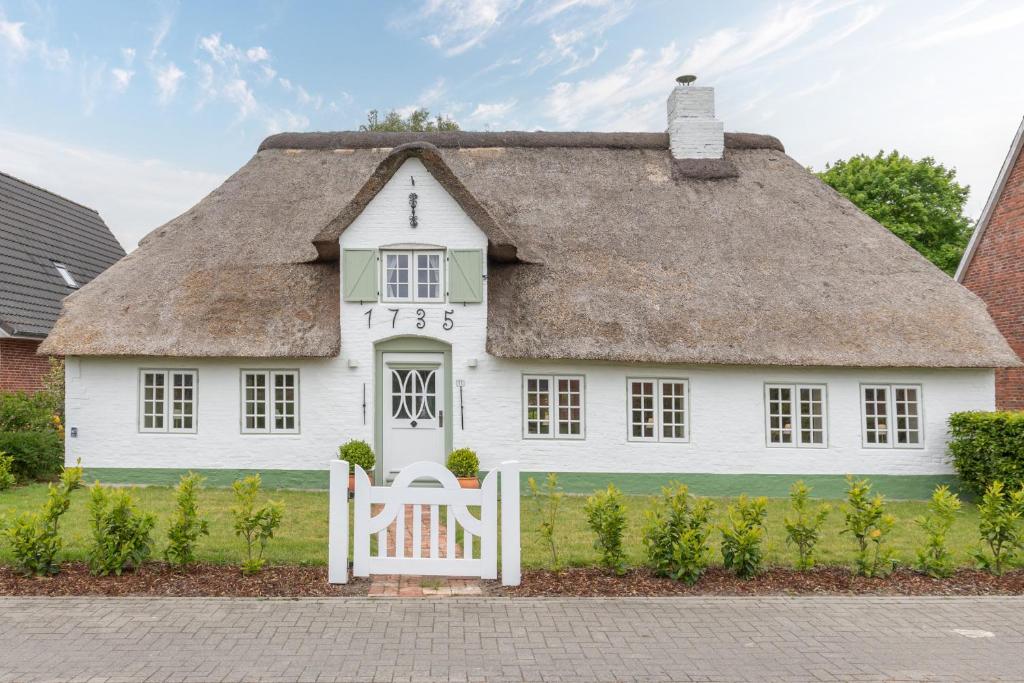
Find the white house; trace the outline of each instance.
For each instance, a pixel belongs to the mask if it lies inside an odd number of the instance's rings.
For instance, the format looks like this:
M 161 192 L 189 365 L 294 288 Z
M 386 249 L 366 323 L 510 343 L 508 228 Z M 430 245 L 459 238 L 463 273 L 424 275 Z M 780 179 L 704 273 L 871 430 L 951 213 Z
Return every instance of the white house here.
M 710 88 L 679 85 L 670 94 L 668 133 L 317 133 L 272 135 L 249 162 L 197 206 L 144 238 L 138 249 L 69 299 L 42 352 L 67 355 L 67 458 L 94 467 L 255 468 L 322 469 L 345 439 L 363 438 L 375 446 L 380 477 L 415 459 L 442 460 L 453 447 L 474 447 L 485 469 L 513 457 L 526 469 L 624 472 L 945 473 L 946 418 L 952 411 L 993 408 L 995 368 L 1019 363 L 991 321 L 982 302 L 787 156 L 775 137 L 721 132 Z

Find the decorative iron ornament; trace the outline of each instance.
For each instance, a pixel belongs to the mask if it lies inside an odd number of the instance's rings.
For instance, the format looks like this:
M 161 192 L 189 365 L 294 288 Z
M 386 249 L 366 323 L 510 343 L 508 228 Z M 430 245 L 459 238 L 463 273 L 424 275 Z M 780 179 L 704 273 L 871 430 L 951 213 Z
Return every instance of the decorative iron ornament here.
M 411 210 L 409 221 L 411 228 L 416 228 L 418 225 L 418 220 L 416 214 L 416 209 L 418 201 L 418 195 L 414 192 L 409 194 L 409 203 Z

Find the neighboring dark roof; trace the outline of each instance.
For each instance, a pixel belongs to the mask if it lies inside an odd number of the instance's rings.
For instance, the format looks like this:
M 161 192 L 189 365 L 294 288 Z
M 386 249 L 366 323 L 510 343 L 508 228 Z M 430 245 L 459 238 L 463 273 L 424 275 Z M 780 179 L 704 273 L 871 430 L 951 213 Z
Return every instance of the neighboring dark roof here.
M 0 325 L 5 333 L 15 336 L 43 337 L 48 334 L 60 312 L 63 299 L 76 289 L 67 286 L 54 266 L 54 262 L 63 263 L 81 288 L 126 253 L 96 211 L 6 174 L 0 173 L 0 259 Z
M 149 234 L 132 254 L 66 302 L 64 312 L 42 349 L 63 355 L 253 356 L 336 356 L 341 346 L 337 261 L 323 251 L 402 159 L 417 155 L 486 232 L 491 246 L 514 246 L 491 260 L 488 281 L 487 350 L 504 358 L 604 360 L 618 362 L 822 366 L 928 367 L 1005 367 L 1019 364 L 980 300 L 785 154 L 777 138 L 726 133 L 724 161 L 716 167 L 674 163 L 664 133 L 508 133 L 324 133 L 275 135 L 223 185 L 179 217 Z

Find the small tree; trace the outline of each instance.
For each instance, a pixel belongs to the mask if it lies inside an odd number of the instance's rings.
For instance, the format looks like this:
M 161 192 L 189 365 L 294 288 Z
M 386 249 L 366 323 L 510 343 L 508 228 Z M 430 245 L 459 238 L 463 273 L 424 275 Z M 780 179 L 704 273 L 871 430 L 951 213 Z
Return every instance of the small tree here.
M 886 537 L 895 524 L 895 518 L 885 511 L 884 498 L 879 494 L 871 496 L 871 484 L 866 480 L 856 480 L 849 474 L 846 478 L 848 486 L 844 533 L 850 533 L 856 539 L 858 547 L 856 561 L 856 570 L 859 575 L 867 577 L 879 576 L 892 567 L 891 550 L 885 545 Z
M 459 124 L 449 118 L 438 115 L 434 118 L 426 108 L 415 109 L 405 119 L 395 110 L 389 111 L 382 120 L 378 110 L 374 109 L 369 111 L 367 115 L 367 123 L 360 125 L 359 130 L 366 132 L 439 132 L 460 130 Z
M 987 488 L 978 507 L 980 520 L 979 529 L 982 542 L 987 549 L 978 549 L 974 554 L 979 566 L 997 575 L 1001 575 L 1008 564 L 1013 561 L 1018 551 L 1024 543 L 1024 533 L 1021 522 L 1024 511 L 1024 484 L 1016 491 L 1008 492 L 1001 481 L 993 481 Z
M 621 492 L 613 484 L 609 484 L 605 491 L 598 491 L 588 498 L 585 507 L 588 523 L 595 536 L 595 547 L 601 554 L 601 565 L 621 575 L 625 570 L 625 559 L 622 547 L 623 537 L 626 525 L 626 513 Z
M 760 572 L 763 561 L 762 543 L 765 533 L 764 523 L 767 516 L 767 497 L 749 498 L 743 493 L 734 505 L 729 505 L 727 509 L 726 522 L 721 525 L 722 541 L 721 548 L 725 567 L 731 570 L 738 576 L 745 579 L 753 578 Z
M 151 532 L 157 520 L 153 514 L 140 512 L 137 508 L 131 492 L 126 489 L 111 490 L 96 482 L 91 489 L 89 508 L 93 539 L 93 544 L 89 551 L 88 562 L 91 573 L 95 575 L 121 574 L 126 570 L 136 570 L 153 550 Z
M 234 526 L 236 535 L 244 539 L 246 544 L 246 558 L 242 566 L 243 574 L 248 575 L 259 572 L 265 564 L 264 555 L 266 546 L 281 523 L 284 509 L 283 503 L 272 500 L 257 508 L 256 500 L 261 488 L 261 478 L 259 474 L 255 474 L 233 482 L 236 504 L 232 509 L 235 521 Z
M 82 468 L 78 465 L 63 470 L 58 484 L 49 484 L 47 498 L 40 512 L 23 513 L 13 520 L 0 525 L 12 548 L 16 566 L 23 574 L 43 576 L 59 573 L 60 565 L 57 558 L 62 546 L 62 540 L 59 533 L 59 521 L 70 506 L 71 493 L 82 486 Z
M 349 470 L 350 474 L 354 472 L 357 465 L 364 469 L 368 474 L 372 474 L 375 463 L 375 456 L 373 451 L 369 444 L 362 440 L 358 440 L 352 439 L 339 447 L 339 458 L 348 462 Z
M 927 514 L 915 519 L 915 523 L 925 531 L 927 538 L 925 545 L 917 551 L 917 569 L 933 577 L 938 578 L 950 576 L 955 568 L 953 557 L 946 543 L 946 537 L 955 520 L 956 515 L 961 508 L 961 500 L 944 485 L 936 488 L 929 503 Z
M 175 491 L 176 503 L 175 515 L 168 529 L 168 545 L 164 552 L 165 560 L 173 565 L 183 567 L 195 561 L 195 548 L 200 537 L 209 534 L 209 528 L 207 520 L 200 517 L 198 510 L 198 492 L 204 478 L 197 474 L 190 472 L 182 476 Z
M 809 501 L 811 489 L 801 479 L 792 485 L 790 490 L 791 510 L 784 520 L 788 543 L 796 546 L 798 553 L 797 568 L 804 571 L 811 568 L 815 565 L 814 550 L 820 536 L 821 529 L 831 510 L 831 506 L 825 503 L 812 508 Z
M 534 478 L 530 477 L 528 481 L 529 499 L 534 507 L 539 519 L 539 526 L 538 530 L 542 540 L 547 546 L 551 555 L 551 567 L 556 570 L 559 568 L 556 541 L 556 525 L 559 507 L 564 494 L 558 485 L 557 475 L 551 471 L 547 476 L 544 488 L 540 488 Z
M 656 575 L 663 576 L 693 584 L 699 579 L 710 562 L 710 548 L 708 542 L 712 530 L 711 519 L 714 509 L 714 503 L 707 499 L 697 499 L 690 495 L 686 486 L 677 482 L 662 488 L 662 499 L 655 509 L 646 512 L 647 519 L 643 539 L 649 563 Z

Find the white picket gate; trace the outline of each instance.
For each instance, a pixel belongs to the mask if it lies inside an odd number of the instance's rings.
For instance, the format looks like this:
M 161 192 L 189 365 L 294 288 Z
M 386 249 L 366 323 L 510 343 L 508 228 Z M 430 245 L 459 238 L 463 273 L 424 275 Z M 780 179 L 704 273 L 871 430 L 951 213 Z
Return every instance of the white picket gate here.
M 352 537 L 353 575 L 363 577 L 373 574 L 433 575 L 494 579 L 498 578 L 498 543 L 501 538 L 501 577 L 504 585 L 518 585 L 520 581 L 519 463 L 507 462 L 487 474 L 479 489 L 463 489 L 451 472 L 437 462 L 414 462 L 401 470 L 389 486 L 373 486 L 363 468 L 355 467 L 355 488 L 352 503 L 354 521 Z M 347 461 L 330 461 L 329 541 L 329 582 L 346 583 L 348 579 L 349 480 Z M 410 511 L 411 541 L 406 543 L 406 516 Z M 432 480 L 441 486 L 412 486 L 414 482 Z M 479 506 L 481 516 L 475 517 L 468 509 L 472 506 Z M 501 531 L 499 535 L 499 474 L 500 478 Z M 461 531 L 461 553 L 455 540 Z M 375 535 L 377 548 L 372 548 L 371 538 Z M 374 505 L 384 506 L 373 514 Z

